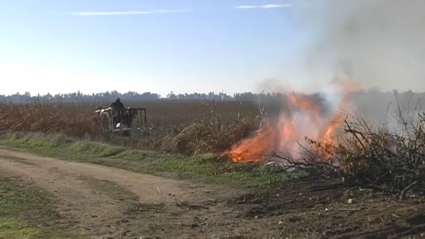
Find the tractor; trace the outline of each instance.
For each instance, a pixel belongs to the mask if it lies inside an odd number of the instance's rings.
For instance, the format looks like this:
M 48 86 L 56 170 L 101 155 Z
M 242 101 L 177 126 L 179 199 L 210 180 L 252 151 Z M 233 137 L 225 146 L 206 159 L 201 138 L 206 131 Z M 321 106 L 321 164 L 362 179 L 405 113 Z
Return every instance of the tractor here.
M 99 121 L 101 128 L 106 132 L 120 133 L 124 136 L 127 136 L 131 134 L 131 132 L 142 132 L 146 127 L 146 108 L 133 108 L 115 109 L 111 107 L 103 108 L 99 107 L 95 112 L 95 114 Z

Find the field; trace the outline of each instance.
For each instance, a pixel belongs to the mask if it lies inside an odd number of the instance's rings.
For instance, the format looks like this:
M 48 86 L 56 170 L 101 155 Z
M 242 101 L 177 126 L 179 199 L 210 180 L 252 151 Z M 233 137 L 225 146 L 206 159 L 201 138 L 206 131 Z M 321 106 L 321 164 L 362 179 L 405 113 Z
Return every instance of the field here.
M 125 139 L 102 133 L 97 120 L 93 120 L 94 110 L 99 106 L 109 106 L 104 104 L 88 103 L 74 104 L 70 103 L 56 104 L 46 104 L 40 103 L 36 104 L 0 105 L 0 130 L 12 130 L 16 132 L 42 132 L 52 134 L 62 134 L 67 136 L 100 141 L 133 148 L 163 150 L 170 152 L 187 153 L 194 153 L 217 152 L 222 151 L 249 134 L 255 126 L 255 121 L 259 113 L 258 107 L 250 102 L 211 102 L 205 103 L 198 101 L 179 102 L 166 102 L 132 102 L 126 103 L 125 107 L 143 107 L 147 109 L 147 129 L 143 137 L 137 136 Z M 191 139 L 198 138 L 198 143 Z
M 391 134 L 387 131 L 374 131 L 366 127 L 365 123 L 347 124 L 346 134 L 353 137 L 343 145 L 333 146 L 340 165 L 336 167 L 326 162 L 311 162 L 301 165 L 291 161 L 294 171 L 288 172 L 279 166 L 248 162 L 233 163 L 221 154 L 257 130 L 262 119 L 276 112 L 277 108 L 267 107 L 263 113 L 256 104 L 248 102 L 203 102 L 162 101 L 124 103 L 128 106 L 146 107 L 148 114 L 148 130 L 142 135 L 120 137 L 103 133 L 92 116 L 98 104 L 47 104 L 39 102 L 30 104 L 0 104 L 0 128 L 2 132 L 0 143 L 0 238 L 425 238 L 425 198 L 423 185 L 425 166 L 422 150 L 425 144 L 425 136 L 419 123 L 412 134 L 407 136 Z

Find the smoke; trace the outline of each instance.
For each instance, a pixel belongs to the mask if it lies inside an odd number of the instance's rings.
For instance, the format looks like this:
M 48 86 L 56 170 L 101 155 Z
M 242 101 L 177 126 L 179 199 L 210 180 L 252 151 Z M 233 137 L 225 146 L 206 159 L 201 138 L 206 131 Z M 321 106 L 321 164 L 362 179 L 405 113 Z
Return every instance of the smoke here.
M 399 106 L 414 113 L 418 112 L 416 108 L 409 107 L 409 102 L 414 104 L 411 92 L 397 96 L 398 104 L 392 90 L 405 91 L 410 90 L 425 91 L 425 0 L 294 0 L 292 11 L 294 22 L 307 36 L 307 41 L 300 44 L 305 47 L 299 54 L 305 56 L 305 69 L 311 80 L 303 86 L 305 91 L 318 91 L 319 93 L 307 96 L 301 94 L 289 95 L 286 100 L 290 104 L 283 104 L 280 114 L 272 119 L 271 129 L 261 127 L 256 137 L 244 141 L 232 150 L 233 161 L 258 161 L 258 155 L 263 155 L 271 150 L 280 152 L 286 150 L 292 153 L 297 150 L 303 152 L 304 148 L 298 148 L 304 135 L 319 142 L 329 142 L 334 145 L 337 141 L 332 137 L 343 124 L 347 115 L 338 114 L 340 110 L 348 111 L 350 107 L 368 123 L 379 123 L 385 120 L 385 116 Z M 359 86 L 363 88 L 373 88 L 381 91 L 360 91 L 353 95 Z M 276 83 L 270 80 L 262 84 L 265 89 L 273 87 Z M 386 107 L 392 102 L 393 108 Z M 400 129 L 393 127 L 396 132 Z M 276 88 L 282 92 L 282 88 Z
M 387 118 L 392 116 L 399 106 L 410 114 L 415 114 L 423 108 L 421 99 L 425 94 L 418 94 L 414 97 L 412 92 L 397 96 L 391 92 L 395 89 L 400 92 L 412 90 L 425 92 L 425 0 L 294 0 L 290 9 L 295 27 L 299 31 L 295 34 L 302 34 L 307 39 L 299 44 L 301 50 L 295 51 L 303 58 L 298 64 L 303 65 L 302 70 L 307 74 L 309 81 L 300 81 L 300 85 L 292 84 L 291 79 L 275 81 L 269 80 L 262 83 L 259 88 L 269 91 L 273 90 L 287 94 L 293 90 L 312 93 L 319 92 L 320 104 L 325 106 L 329 114 L 321 115 L 327 118 L 336 112 L 341 110 L 353 113 L 353 110 L 367 121 L 379 124 Z M 347 91 L 361 89 L 377 89 L 370 91 L 355 93 L 349 106 L 343 104 Z M 337 81 L 352 81 L 351 87 L 342 92 Z M 285 103 L 281 110 L 286 111 Z M 285 82 L 291 82 L 290 88 Z
M 291 9 L 296 24 L 306 31 L 309 41 L 306 51 L 306 69 L 312 81 L 312 86 L 322 86 L 328 84 L 331 78 L 338 79 L 348 79 L 363 83 L 367 87 L 374 87 L 386 91 L 396 89 L 402 91 L 411 89 L 425 91 L 425 1 L 421 0 L 312 0 L 299 2 Z

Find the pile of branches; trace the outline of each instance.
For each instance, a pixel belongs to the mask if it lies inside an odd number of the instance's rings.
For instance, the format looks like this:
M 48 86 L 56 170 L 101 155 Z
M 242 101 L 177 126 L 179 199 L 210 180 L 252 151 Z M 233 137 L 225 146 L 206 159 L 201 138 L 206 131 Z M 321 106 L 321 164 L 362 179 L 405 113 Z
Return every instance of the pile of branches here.
M 338 147 L 337 153 L 340 163 L 340 172 L 353 180 L 378 186 L 382 186 L 391 191 L 396 193 L 400 193 L 403 198 L 406 191 L 416 186 L 424 188 L 425 184 L 425 133 L 424 128 L 425 118 L 425 114 L 420 114 L 416 123 L 412 121 L 408 122 L 399 114 L 397 123 L 402 126 L 390 131 L 388 126 L 375 131 L 373 130 L 362 120 L 359 124 L 346 122 L 345 133 L 352 138 L 347 140 L 345 144 Z
M 389 127 L 388 124 L 381 128 L 377 129 L 372 129 L 362 118 L 358 117 L 352 122 L 345 121 L 345 125 L 343 133 L 343 139 L 340 144 L 336 146 L 324 144 L 309 140 L 310 145 L 309 149 L 305 148 L 306 156 L 302 159 L 295 159 L 288 154 L 284 154 L 272 153 L 269 158 L 275 158 L 284 169 L 291 170 L 299 170 L 306 171 L 310 176 L 317 177 L 323 177 L 338 176 L 344 179 L 345 182 L 353 182 L 380 188 L 393 193 L 398 193 L 400 196 L 400 200 L 404 198 L 406 192 L 412 189 L 425 189 L 425 114 L 419 114 L 416 121 L 406 121 L 401 113 L 397 118 L 398 127 Z M 333 153 L 330 157 L 326 159 L 322 156 L 324 151 Z M 396 130 L 389 130 L 392 128 Z
M 304 157 L 300 158 L 296 158 L 292 155 L 288 153 L 283 153 L 274 151 L 266 157 L 270 162 L 268 163 L 279 165 L 282 169 L 286 171 L 297 172 L 306 172 L 310 177 L 319 178 L 326 178 L 333 177 L 338 175 L 339 167 L 338 159 L 333 158 L 323 159 L 322 155 L 312 150 L 306 148 L 300 145 L 305 151 Z M 316 144 L 316 142 L 309 140 L 310 144 Z

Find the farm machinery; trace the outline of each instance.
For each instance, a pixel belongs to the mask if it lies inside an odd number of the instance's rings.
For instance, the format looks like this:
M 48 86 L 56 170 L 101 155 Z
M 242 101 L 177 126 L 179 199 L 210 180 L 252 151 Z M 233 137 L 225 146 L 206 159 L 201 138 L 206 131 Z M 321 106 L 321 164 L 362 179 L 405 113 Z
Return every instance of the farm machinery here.
M 146 108 L 118 108 L 108 107 L 104 108 L 100 107 L 95 111 L 95 114 L 99 120 L 100 126 L 103 130 L 107 132 L 120 133 L 125 136 L 129 136 L 131 132 L 142 132 L 146 127 Z

